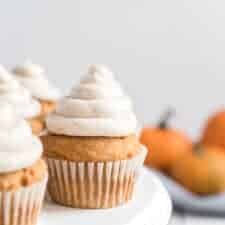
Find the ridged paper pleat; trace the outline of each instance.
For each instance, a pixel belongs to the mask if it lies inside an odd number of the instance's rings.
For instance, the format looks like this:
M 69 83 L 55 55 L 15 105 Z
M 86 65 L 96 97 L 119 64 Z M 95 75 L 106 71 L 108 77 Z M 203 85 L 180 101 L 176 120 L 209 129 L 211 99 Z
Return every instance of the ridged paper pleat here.
M 17 189 L 19 190 L 4 192 L 0 192 L 0 225 L 35 225 L 37 220 L 38 215 L 39 215 L 43 200 L 46 187 L 47 179 L 47 174 L 46 177 L 40 182 L 32 185 L 28 187 Z
M 132 198 L 133 191 L 137 176 L 146 156 L 146 151 L 144 148 L 138 155 L 133 158 L 126 160 L 107 162 L 79 162 L 79 163 L 63 160 L 59 160 L 48 158 L 47 161 L 49 169 L 49 178 L 48 191 L 53 201 L 68 206 L 79 208 L 111 208 L 128 201 Z

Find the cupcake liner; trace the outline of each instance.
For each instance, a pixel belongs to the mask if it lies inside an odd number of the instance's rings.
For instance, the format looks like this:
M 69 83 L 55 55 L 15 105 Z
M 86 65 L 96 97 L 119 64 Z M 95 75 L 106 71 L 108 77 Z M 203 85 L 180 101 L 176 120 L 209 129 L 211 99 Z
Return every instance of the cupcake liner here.
M 52 200 L 63 205 L 78 208 L 111 208 L 126 202 L 132 198 L 134 186 L 135 185 L 139 170 L 143 164 L 146 154 L 146 149 L 143 147 L 138 155 L 130 159 L 107 162 L 77 162 L 48 158 L 47 161 L 49 169 L 49 178 L 48 191 Z
M 38 215 L 39 215 L 43 200 L 46 187 L 47 179 L 47 174 L 46 177 L 40 182 L 32 185 L 28 187 L 23 188 L 13 191 L 4 191 L 0 192 L 0 225 L 35 225 L 37 220 Z

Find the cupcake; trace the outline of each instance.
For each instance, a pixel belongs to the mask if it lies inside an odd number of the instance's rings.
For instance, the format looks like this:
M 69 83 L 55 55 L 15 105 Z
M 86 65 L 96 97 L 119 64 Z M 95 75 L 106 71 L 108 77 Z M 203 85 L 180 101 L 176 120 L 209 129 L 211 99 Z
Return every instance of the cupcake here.
M 60 94 L 59 90 L 52 85 L 46 78 L 44 69 L 40 66 L 29 61 L 26 61 L 23 65 L 19 65 L 14 68 L 13 71 L 14 74 L 16 79 L 20 82 L 20 84 L 30 91 L 31 95 L 40 102 L 41 106 L 41 111 L 42 119 L 44 119 L 50 112 L 54 111 L 57 102 L 60 96 Z
M 38 137 L 33 135 L 30 127 L 26 121 L 16 115 L 11 105 L 1 100 L 0 107 L 0 164 L 0 225 L 9 225 L 13 224 L 20 225 L 35 225 L 41 208 L 46 187 L 47 179 L 47 167 L 45 163 L 41 158 L 42 152 L 42 145 Z
M 42 137 L 44 148 L 44 156 L 46 157 L 49 169 L 49 180 L 48 191 L 53 201 L 62 205 L 79 208 L 111 208 L 126 202 L 132 198 L 138 172 L 143 163 L 147 151 L 140 144 L 136 135 L 137 120 L 132 110 L 132 104 L 130 98 L 124 94 L 118 82 L 114 79 L 113 75 L 106 67 L 98 65 L 91 65 L 79 85 L 73 88 L 68 96 L 60 100 L 54 112 L 48 116 L 46 121 L 48 133 Z
M 27 120 L 32 128 L 33 133 L 38 135 L 39 134 L 40 134 L 43 129 L 43 125 L 39 120 L 39 118 L 41 110 L 39 102 L 33 99 L 28 90 L 27 90 L 17 82 L 11 74 L 2 66 L 0 66 L 0 102 L 5 101 L 6 101 L 12 105 L 17 115 Z

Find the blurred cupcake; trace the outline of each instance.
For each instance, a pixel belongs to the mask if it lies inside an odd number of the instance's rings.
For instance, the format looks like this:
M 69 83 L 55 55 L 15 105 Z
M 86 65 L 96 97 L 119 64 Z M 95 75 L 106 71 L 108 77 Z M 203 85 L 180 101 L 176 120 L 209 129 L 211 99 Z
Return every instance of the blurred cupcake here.
M 11 105 L 2 101 L 1 100 L 0 107 L 0 164 L 0 225 L 7 225 L 15 224 L 20 225 L 35 225 L 41 208 L 45 191 L 47 180 L 47 167 L 45 163 L 41 158 L 42 152 L 42 145 L 39 139 L 31 133 L 31 129 L 26 121 L 16 116 Z
M 114 78 L 112 73 L 105 66 L 92 65 L 78 86 L 73 88 L 68 96 L 60 100 L 56 108 L 55 112 L 49 115 L 46 119 L 48 134 L 42 137 L 44 148 L 44 154 L 47 159 L 50 177 L 48 188 L 51 198 L 57 203 L 68 206 L 82 208 L 110 208 L 126 202 L 132 198 L 138 172 L 143 163 L 147 151 L 139 144 L 137 136 L 135 135 L 137 122 L 132 110 L 132 104 L 130 98 L 125 95 L 121 89 L 119 84 Z
M 42 122 L 41 123 L 39 119 L 40 113 L 40 106 L 39 102 L 33 99 L 28 90 L 27 90 L 18 83 L 11 74 L 9 74 L 7 70 L 2 66 L 0 66 L 0 102 L 5 101 L 6 101 L 12 105 L 15 111 L 20 117 L 24 118 L 28 121 L 32 128 L 33 133 L 39 135 L 43 129 L 44 128 Z
M 42 119 L 44 119 L 50 112 L 54 111 L 56 104 L 56 103 L 60 97 L 60 93 L 58 89 L 53 86 L 46 78 L 44 69 L 40 66 L 29 61 L 27 61 L 22 65 L 20 65 L 16 66 L 13 70 L 14 75 L 15 73 L 15 78 L 27 89 L 29 90 L 32 96 L 40 102 L 41 106 L 41 111 Z

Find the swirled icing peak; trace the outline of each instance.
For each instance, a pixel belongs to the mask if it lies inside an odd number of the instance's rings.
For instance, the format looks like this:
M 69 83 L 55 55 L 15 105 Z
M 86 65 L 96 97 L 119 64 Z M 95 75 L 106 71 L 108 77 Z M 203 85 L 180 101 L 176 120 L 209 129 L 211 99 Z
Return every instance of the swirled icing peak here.
M 30 127 L 27 122 L 19 117 L 15 114 L 14 109 L 8 102 L 2 101 L 0 104 L 0 164 L 0 173 L 9 172 L 21 169 L 30 166 L 34 163 L 41 157 L 42 151 L 42 145 L 40 141 L 37 137 L 33 135 Z
M 45 75 L 45 70 L 39 65 L 35 64 L 28 60 L 22 65 L 16 66 L 13 71 L 17 80 L 26 88 L 31 92 L 32 96 L 38 99 L 43 100 L 55 101 L 59 99 L 60 95 L 60 94 L 59 90 L 52 85 L 48 80 Z
M 137 124 L 136 119 L 132 109 L 132 103 L 129 97 L 125 95 L 119 84 L 115 79 L 112 72 L 106 67 L 102 65 L 92 65 L 88 67 L 87 73 L 83 77 L 78 85 L 73 88 L 68 96 L 60 100 L 55 112 L 50 115 L 47 119 L 47 126 L 50 132 L 73 136 L 107 136 L 111 137 L 118 136 L 126 136 L 135 133 Z
M 13 78 L 9 72 L 1 65 L 0 66 L 0 91 L 1 93 L 6 91 L 10 89 L 11 90 L 16 89 L 14 88 L 18 88 L 19 85 L 15 79 L 13 79 Z
M 5 101 L 11 104 L 14 108 L 18 115 L 25 118 L 29 118 L 37 116 L 40 112 L 40 105 L 37 101 L 33 99 L 28 90 L 27 90 L 19 84 L 16 80 L 4 67 L 0 65 L 0 102 Z

